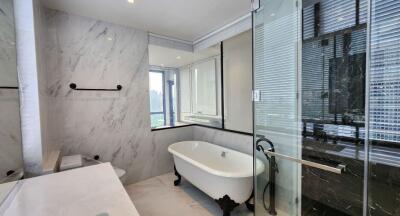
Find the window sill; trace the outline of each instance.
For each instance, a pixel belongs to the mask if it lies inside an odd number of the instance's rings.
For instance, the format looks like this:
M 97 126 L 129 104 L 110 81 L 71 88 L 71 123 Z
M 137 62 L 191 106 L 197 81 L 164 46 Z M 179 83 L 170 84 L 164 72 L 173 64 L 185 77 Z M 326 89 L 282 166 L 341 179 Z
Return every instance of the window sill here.
M 186 127 L 192 126 L 196 126 L 208 128 L 222 131 L 239 134 L 250 136 L 252 136 L 255 134 L 251 133 L 245 132 L 233 130 L 210 126 L 198 124 L 183 124 L 185 125 L 169 126 L 162 127 L 156 128 L 152 128 L 151 131 L 156 131 L 172 129 Z

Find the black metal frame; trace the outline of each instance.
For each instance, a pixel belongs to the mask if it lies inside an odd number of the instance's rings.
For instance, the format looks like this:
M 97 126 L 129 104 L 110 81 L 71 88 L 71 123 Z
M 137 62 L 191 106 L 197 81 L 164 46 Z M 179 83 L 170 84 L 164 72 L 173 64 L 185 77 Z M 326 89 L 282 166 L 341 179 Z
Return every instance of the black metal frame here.
M 225 110 L 224 99 L 224 71 L 223 56 L 224 58 L 223 52 L 224 54 L 223 47 L 223 42 L 220 42 L 220 56 L 221 78 L 221 128 L 224 129 L 225 129 L 225 115 L 224 108 Z
M 166 130 L 178 128 L 185 127 L 196 126 L 208 128 L 222 131 L 234 133 L 243 135 L 252 136 L 255 134 L 251 133 L 239 131 L 227 129 L 225 129 L 218 127 L 211 126 L 199 124 L 186 124 L 184 125 L 180 125 L 172 127 L 154 128 L 151 129 L 151 131 L 155 131 Z
M 320 4 L 319 2 L 315 4 L 314 5 L 314 37 L 318 37 L 320 34 Z
M 167 82 L 168 86 L 168 90 L 169 98 L 168 96 L 169 108 L 169 125 L 173 127 L 174 125 L 175 127 L 175 118 L 174 113 L 175 113 L 174 109 L 173 94 L 172 96 L 173 89 L 173 85 L 175 84 L 173 80 L 168 80 Z M 164 99 L 165 101 L 165 96 Z

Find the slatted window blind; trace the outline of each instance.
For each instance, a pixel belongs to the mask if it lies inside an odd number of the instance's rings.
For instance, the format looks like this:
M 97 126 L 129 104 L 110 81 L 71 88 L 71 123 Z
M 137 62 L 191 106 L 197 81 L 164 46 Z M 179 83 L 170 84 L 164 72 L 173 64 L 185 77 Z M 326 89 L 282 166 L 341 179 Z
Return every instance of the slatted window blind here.
M 355 26 L 355 15 L 356 5 L 355 0 L 320 0 L 321 14 L 321 33 L 324 34 L 333 32 L 354 26 Z
M 370 137 L 373 139 L 400 142 L 400 0 L 372 0 L 371 15 L 371 50 L 370 87 Z

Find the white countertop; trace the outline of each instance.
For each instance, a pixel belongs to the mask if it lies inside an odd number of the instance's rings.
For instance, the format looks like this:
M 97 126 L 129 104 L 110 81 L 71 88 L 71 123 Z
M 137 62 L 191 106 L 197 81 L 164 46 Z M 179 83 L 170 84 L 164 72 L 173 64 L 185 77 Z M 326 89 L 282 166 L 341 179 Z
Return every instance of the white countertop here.
M 3 205 L 4 212 L 4 216 L 96 216 L 140 216 L 114 171 L 112 167 L 108 162 L 101 164 L 48 175 L 24 180 L 17 185 L 15 194 L 13 198 L 5 208 Z
M 10 192 L 14 187 L 17 183 L 16 181 L 12 182 L 11 182 L 0 184 L 0 202 L 1 204 L 3 200 L 6 199 L 6 198 Z

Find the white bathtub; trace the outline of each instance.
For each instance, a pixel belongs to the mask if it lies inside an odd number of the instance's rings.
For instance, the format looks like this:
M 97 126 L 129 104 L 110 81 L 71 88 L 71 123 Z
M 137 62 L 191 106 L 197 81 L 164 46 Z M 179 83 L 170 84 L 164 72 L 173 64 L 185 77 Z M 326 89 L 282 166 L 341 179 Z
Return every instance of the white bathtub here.
M 168 151 L 173 154 L 176 169 L 180 175 L 184 177 L 194 185 L 214 199 L 217 200 L 222 198 L 226 195 L 236 203 L 239 204 L 243 203 L 249 199 L 252 193 L 253 185 L 253 157 L 249 155 L 206 142 L 198 141 L 186 141 L 173 144 L 169 146 Z M 264 166 L 261 161 L 257 163 L 256 174 L 258 175 L 264 171 Z

